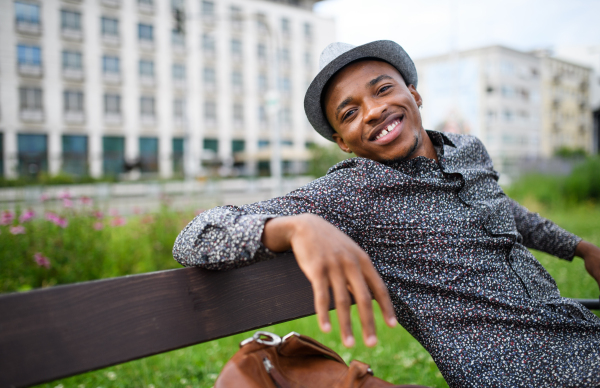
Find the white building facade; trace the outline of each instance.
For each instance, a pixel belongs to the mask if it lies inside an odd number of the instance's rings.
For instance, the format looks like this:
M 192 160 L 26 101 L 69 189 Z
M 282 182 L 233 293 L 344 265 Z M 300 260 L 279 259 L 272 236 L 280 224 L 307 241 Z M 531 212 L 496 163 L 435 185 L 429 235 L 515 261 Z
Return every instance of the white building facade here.
M 476 135 L 484 143 L 493 161 L 496 169 L 508 175 L 514 175 L 522 159 L 537 159 L 540 155 L 540 137 L 542 133 L 541 112 L 541 65 L 538 57 L 501 46 L 492 46 L 448 55 L 416 60 L 419 77 L 418 90 L 423 97 L 423 121 L 426 128 Z
M 125 165 L 138 168 L 142 174 L 165 178 L 183 174 L 184 164 L 188 175 L 196 176 L 214 171 L 227 175 L 268 173 L 273 125 L 278 125 L 284 171 L 299 172 L 306 157 L 306 144 L 317 140 L 317 135 L 308 124 L 303 111 L 304 92 L 317 70 L 318 56 L 323 48 L 334 40 L 334 23 L 311 12 L 314 1 L 202 0 L 0 0 L 0 110 L 1 174 L 8 178 L 46 173 L 53 175 L 62 172 L 96 177 L 121 174 Z M 277 106 L 277 116 L 269 115 L 268 102 Z M 267 90 L 278 90 L 267 102 Z M 174 19 L 178 9 L 179 25 Z

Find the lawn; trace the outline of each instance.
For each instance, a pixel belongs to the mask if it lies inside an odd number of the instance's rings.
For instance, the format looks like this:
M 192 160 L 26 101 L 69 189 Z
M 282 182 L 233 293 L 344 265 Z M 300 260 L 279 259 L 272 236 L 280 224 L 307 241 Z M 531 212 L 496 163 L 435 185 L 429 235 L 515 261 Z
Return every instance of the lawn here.
M 0 282 L 3 292 L 28 289 L 81 280 L 158 270 L 177 266 L 170 256 L 170 247 L 178 231 L 195 213 L 174 213 L 165 207 L 157 214 L 142 214 L 125 219 L 107 209 L 101 216 L 91 205 L 76 211 L 69 207 L 56 216 L 69 220 L 67 227 L 63 227 L 60 220 L 38 215 L 34 219 L 18 222 L 19 214 L 12 216 L 12 224 L 0 225 L 0 243 L 3 247 L 1 255 Z M 105 387 L 211 387 L 223 365 L 238 348 L 238 343 L 253 333 L 245 333 L 166 353 L 41 385 L 38 387 L 64 387 L 90 388 Z M 335 316 L 332 312 L 334 331 L 328 335 L 319 332 L 315 317 L 308 317 L 264 329 L 282 335 L 294 331 L 311 336 L 337 351 L 345 360 L 358 359 L 371 364 L 376 376 L 398 384 L 419 384 L 434 387 L 447 387 L 446 383 L 428 353 L 402 328 L 388 329 L 377 314 L 379 344 L 374 348 L 366 348 L 360 342 L 355 348 L 347 349 L 340 345 Z M 592 203 L 546 206 L 533 199 L 522 198 L 521 202 L 532 210 L 540 213 L 587 240 L 600 246 L 600 206 Z M 598 286 L 585 270 L 582 261 L 576 258 L 572 264 L 539 252 L 533 253 L 555 278 L 563 295 L 576 298 L 598 298 Z M 80 263 L 81 257 L 96 249 L 93 260 Z M 14 234 L 16 224 L 24 226 L 25 232 Z M 358 328 L 357 313 L 353 309 L 353 318 Z M 49 264 L 38 258 L 37 253 L 48 259 Z

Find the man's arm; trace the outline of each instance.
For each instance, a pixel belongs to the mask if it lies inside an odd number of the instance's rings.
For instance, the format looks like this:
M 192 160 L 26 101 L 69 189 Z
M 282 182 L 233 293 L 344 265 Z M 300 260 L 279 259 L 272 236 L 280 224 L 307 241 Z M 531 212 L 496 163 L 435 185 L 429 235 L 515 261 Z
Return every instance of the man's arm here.
M 578 256 L 584 259 L 586 269 L 590 274 L 598 283 L 600 288 L 600 248 L 561 228 L 551 221 L 540 216 L 539 214 L 531 212 L 527 209 L 511 199 L 511 206 L 518 231 L 523 236 L 523 243 L 526 247 L 536 249 L 570 261 L 574 256 Z

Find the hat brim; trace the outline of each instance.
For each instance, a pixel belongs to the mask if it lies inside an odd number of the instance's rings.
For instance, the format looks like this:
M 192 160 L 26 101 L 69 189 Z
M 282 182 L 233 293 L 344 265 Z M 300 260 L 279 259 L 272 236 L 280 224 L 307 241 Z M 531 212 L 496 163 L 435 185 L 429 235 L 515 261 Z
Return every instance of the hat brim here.
M 331 141 L 335 141 L 332 136 L 335 132 L 329 123 L 321 107 L 321 97 L 324 88 L 333 75 L 347 65 L 358 60 L 368 58 L 374 58 L 382 60 L 394 66 L 399 72 L 405 81 L 407 85 L 411 84 L 417 87 L 418 80 L 416 68 L 412 60 L 400 45 L 392 41 L 386 40 L 381 40 L 368 43 L 354 48 L 338 56 L 324 67 L 317 75 L 311 83 L 307 90 L 304 101 L 304 107 L 308 120 L 316 131 L 325 138 Z

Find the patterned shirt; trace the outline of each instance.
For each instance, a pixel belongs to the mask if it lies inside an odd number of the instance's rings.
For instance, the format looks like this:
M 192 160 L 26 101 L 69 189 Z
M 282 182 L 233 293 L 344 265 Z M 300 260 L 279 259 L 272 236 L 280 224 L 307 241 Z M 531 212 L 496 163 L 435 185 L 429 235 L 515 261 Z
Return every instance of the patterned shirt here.
M 389 165 L 362 158 L 348 159 L 331 168 L 325 176 L 282 197 L 239 207 L 225 206 L 206 211 L 189 223 L 176 239 L 173 255 L 182 265 L 218 269 L 238 267 L 274 257 L 260 241 L 265 222 L 270 218 L 306 213 L 319 215 L 352 238 L 366 251 L 389 290 L 398 320 L 430 353 L 450 387 L 532 387 L 553 386 L 600 387 L 600 319 L 575 301 L 561 297 L 555 282 L 526 247 L 537 249 L 570 261 L 581 239 L 509 199 L 497 183 L 498 176 L 482 143 L 476 137 L 427 131 L 438 153 L 438 162 L 421 156 Z

